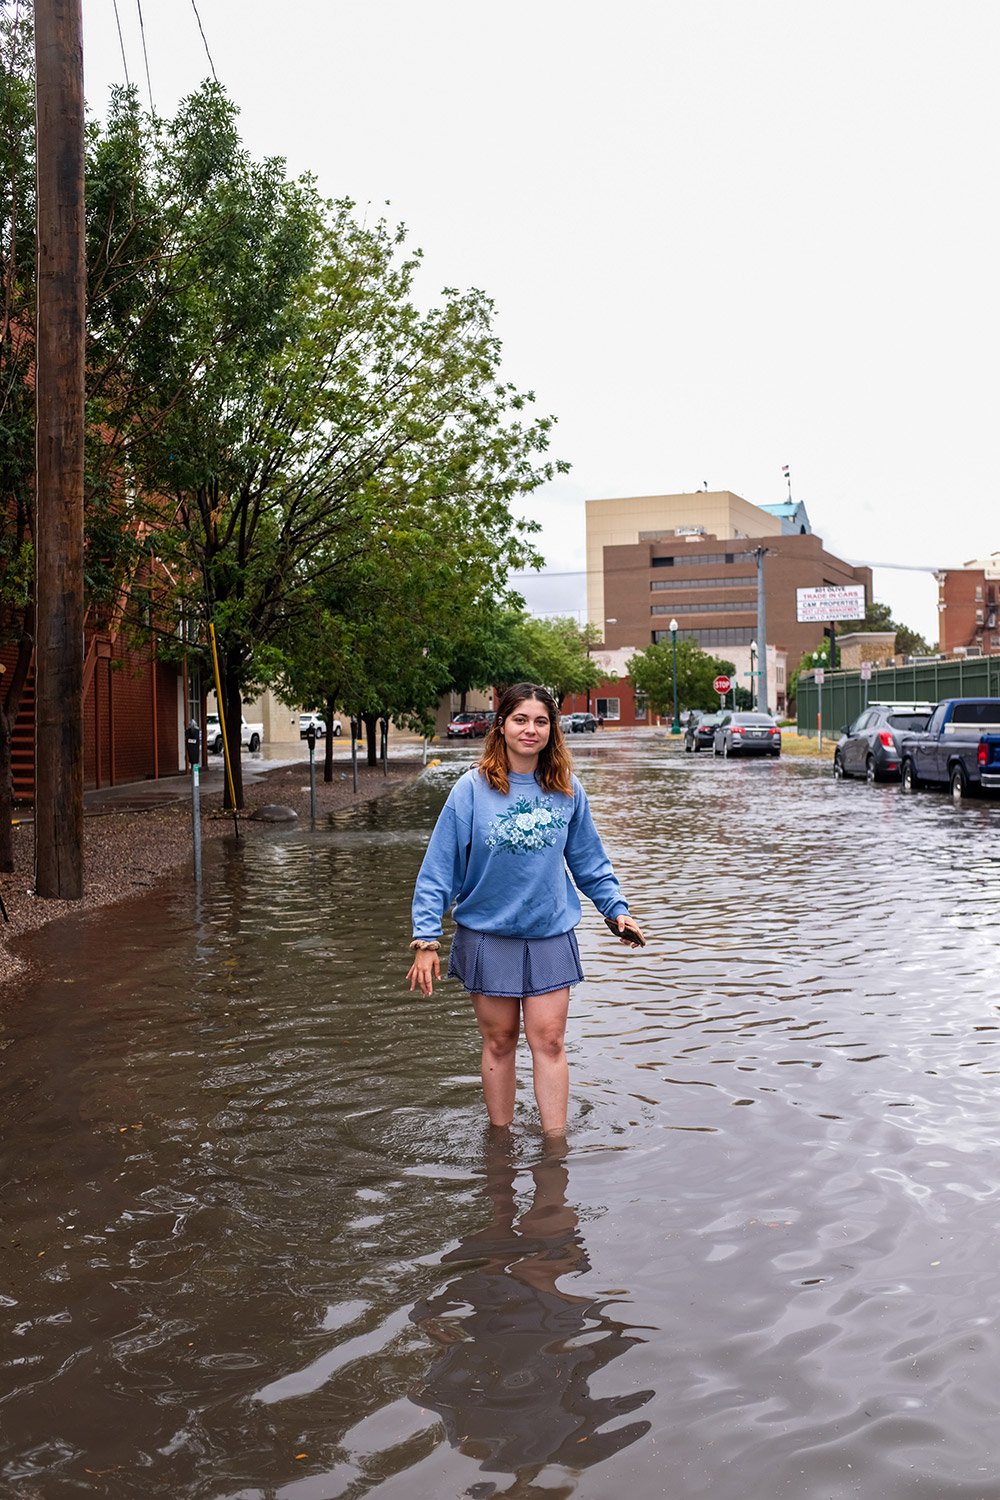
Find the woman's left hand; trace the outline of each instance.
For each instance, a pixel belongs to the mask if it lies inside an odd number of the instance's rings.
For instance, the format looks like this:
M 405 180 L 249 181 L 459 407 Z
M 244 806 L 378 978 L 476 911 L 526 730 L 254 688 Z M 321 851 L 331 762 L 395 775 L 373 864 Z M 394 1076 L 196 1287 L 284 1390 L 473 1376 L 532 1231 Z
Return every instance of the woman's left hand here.
M 638 925 L 631 917 L 621 914 L 614 921 L 622 943 L 633 948 L 644 947 L 646 941 L 645 937 Z

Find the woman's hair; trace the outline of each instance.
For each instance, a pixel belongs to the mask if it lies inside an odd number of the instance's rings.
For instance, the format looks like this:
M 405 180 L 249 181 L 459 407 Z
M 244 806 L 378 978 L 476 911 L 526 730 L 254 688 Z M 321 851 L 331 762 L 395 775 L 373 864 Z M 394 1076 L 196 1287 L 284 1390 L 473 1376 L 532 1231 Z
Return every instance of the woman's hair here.
M 510 768 L 503 730 L 504 721 L 526 700 L 536 700 L 543 705 L 548 715 L 550 730 L 548 740 L 540 752 L 536 774 L 537 780 L 544 790 L 572 796 L 572 762 L 560 727 L 558 707 L 550 692 L 543 687 L 528 683 L 520 683 L 509 687 L 502 693 L 493 722 L 485 740 L 478 768 L 490 786 L 503 794 L 508 794 Z

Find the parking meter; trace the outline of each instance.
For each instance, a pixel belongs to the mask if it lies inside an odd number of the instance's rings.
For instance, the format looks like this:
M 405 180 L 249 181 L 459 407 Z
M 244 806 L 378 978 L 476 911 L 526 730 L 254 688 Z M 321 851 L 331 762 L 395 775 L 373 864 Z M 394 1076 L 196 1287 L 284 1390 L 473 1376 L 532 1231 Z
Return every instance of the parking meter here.
M 185 743 L 187 756 L 190 766 L 196 766 L 200 764 L 201 731 L 196 720 L 192 717 L 187 726 L 185 732 Z
M 306 732 L 306 739 L 310 756 L 313 756 L 315 749 L 317 737 L 316 727 L 311 722 Z

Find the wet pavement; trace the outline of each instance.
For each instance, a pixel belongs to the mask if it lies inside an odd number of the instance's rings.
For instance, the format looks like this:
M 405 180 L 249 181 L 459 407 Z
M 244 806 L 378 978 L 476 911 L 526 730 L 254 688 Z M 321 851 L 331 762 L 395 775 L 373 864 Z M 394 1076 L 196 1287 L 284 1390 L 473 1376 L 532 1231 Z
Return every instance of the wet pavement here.
M 483 1131 L 475 1033 L 464 997 L 452 984 L 419 1001 L 404 990 L 409 892 L 433 818 L 467 748 L 391 798 L 337 815 L 316 834 L 298 828 L 208 850 L 202 897 L 181 877 L 145 901 L 53 926 L 30 942 L 42 965 L 2 1014 L 3 1233 L 0 1494 L 22 1500 L 84 1495 L 219 1500 L 451 1497 L 792 1497 L 796 1500 L 1000 1500 L 1000 1273 L 997 1250 L 1000 1180 L 999 806 L 836 782 L 812 762 L 738 763 L 685 755 L 659 736 L 623 736 L 573 748 L 605 839 L 651 944 L 638 955 L 617 948 L 592 912 L 579 930 L 587 981 L 574 991 L 569 1038 L 573 1100 L 567 1153 L 545 1155 L 525 1074 L 511 1135 Z

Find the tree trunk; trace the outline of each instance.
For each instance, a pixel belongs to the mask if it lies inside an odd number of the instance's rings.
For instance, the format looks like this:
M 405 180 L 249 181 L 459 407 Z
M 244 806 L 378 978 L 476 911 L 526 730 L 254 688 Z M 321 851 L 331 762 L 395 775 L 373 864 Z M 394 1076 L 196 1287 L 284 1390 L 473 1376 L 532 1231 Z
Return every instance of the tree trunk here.
M 363 718 L 367 744 L 367 766 L 374 768 L 378 763 L 377 740 L 377 734 L 378 716 L 373 714 L 365 714 Z
M 467 703 L 467 691 L 463 689 L 460 695 L 460 711 L 462 712 L 466 711 Z
M 334 716 L 334 698 L 329 696 L 325 700 L 325 736 L 324 759 L 324 782 L 329 783 L 333 781 L 333 762 L 332 727 Z
M 239 665 L 228 661 L 221 678 L 225 703 L 219 710 L 225 714 L 226 734 L 230 754 L 233 788 L 235 795 L 235 808 L 240 811 L 244 805 L 242 770 L 242 746 L 241 742 L 242 712 L 242 700 L 239 682 Z M 233 810 L 233 804 L 229 791 L 229 784 L 227 778 L 224 799 L 224 809 Z

